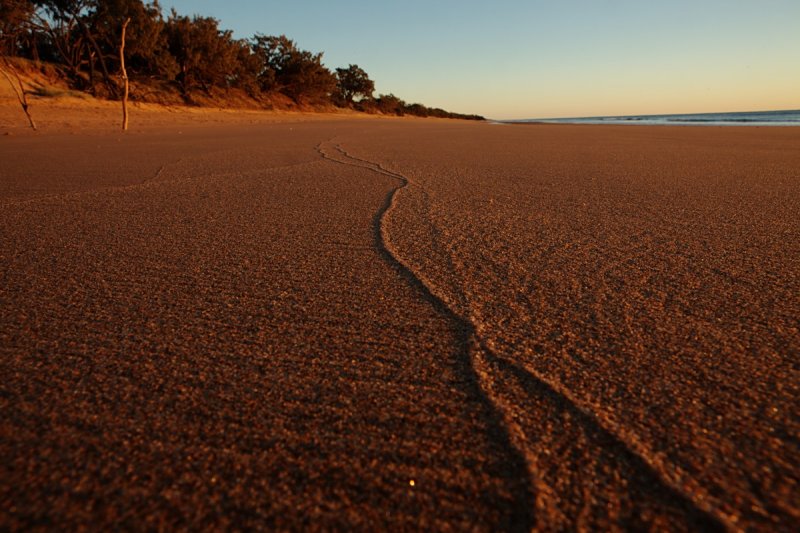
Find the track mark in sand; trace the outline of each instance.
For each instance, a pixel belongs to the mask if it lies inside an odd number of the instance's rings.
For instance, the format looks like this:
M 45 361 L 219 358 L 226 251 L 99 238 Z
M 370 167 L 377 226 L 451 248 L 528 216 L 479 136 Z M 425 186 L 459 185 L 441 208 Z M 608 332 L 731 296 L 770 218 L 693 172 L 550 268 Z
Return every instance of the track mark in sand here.
M 464 382 L 470 395 L 478 400 L 484 411 L 484 419 L 490 431 L 490 436 L 507 456 L 509 476 L 504 480 L 513 491 L 516 502 L 510 521 L 521 531 L 528 531 L 535 528 L 535 518 L 531 504 L 534 498 L 529 475 L 522 478 L 515 474 L 520 471 L 528 471 L 529 467 L 524 455 L 513 443 L 499 408 L 485 392 L 471 356 L 474 349 L 476 336 L 474 326 L 459 316 L 440 298 L 430 288 L 392 249 L 383 223 L 384 219 L 395 207 L 398 193 L 409 186 L 410 180 L 401 174 L 393 172 L 376 163 L 353 156 L 330 140 L 319 144 L 316 148 L 323 159 L 339 164 L 365 169 L 391 178 L 401 183 L 389 192 L 373 218 L 373 231 L 375 247 L 382 259 L 388 264 L 438 312 L 457 324 L 460 333 L 458 351 L 461 356 L 457 359 L 459 373 L 465 378 Z
M 447 297 L 415 273 L 413 269 L 393 248 L 383 222 L 385 217 L 395 209 L 397 194 L 412 183 L 406 176 L 392 171 L 375 162 L 354 156 L 331 139 L 317 146 L 317 150 L 324 159 L 340 164 L 363 168 L 399 181 L 400 185 L 391 191 L 373 221 L 376 245 L 382 257 L 425 296 L 438 310 L 457 322 L 464 331 L 463 346 L 463 364 L 472 384 L 492 415 L 493 423 L 502 434 L 504 444 L 528 473 L 524 499 L 520 496 L 520 502 L 533 512 L 534 502 L 539 500 L 534 491 L 548 491 L 547 487 L 540 486 L 525 430 L 517 422 L 523 419 L 516 413 L 521 407 L 505 401 L 496 389 L 504 387 L 495 373 L 503 372 L 506 378 L 515 380 L 521 388 L 569 412 L 587 434 L 598 436 L 606 445 L 603 450 L 615 456 L 638 476 L 649 479 L 659 486 L 659 492 L 695 516 L 696 523 L 704 523 L 704 529 L 737 530 L 735 518 L 727 516 L 715 505 L 705 490 L 677 468 L 662 460 L 634 436 L 628 434 L 615 424 L 607 422 L 562 387 L 536 372 L 500 357 L 484 341 L 472 317 L 462 317 L 448 302 Z M 528 523 L 536 525 L 536 518 L 531 516 Z
M 17 199 L 0 199 L 0 205 L 13 206 L 18 206 L 43 202 L 95 195 L 103 193 L 135 190 L 149 185 L 158 181 L 161 176 L 172 166 L 180 164 L 185 158 L 179 158 L 179 159 L 162 164 L 156 172 L 152 175 L 146 176 L 137 182 L 123 185 L 114 185 L 92 189 L 73 191 L 35 196 L 31 198 Z
M 511 379 L 526 397 L 537 397 L 555 406 L 578 424 L 592 441 L 601 442 L 603 447 L 597 451 L 623 464 L 631 470 L 629 485 L 641 484 L 651 494 L 677 503 L 691 515 L 691 522 L 701 526 L 701 530 L 741 530 L 733 521 L 708 503 L 710 499 L 706 491 L 686 476 L 653 454 L 647 453 L 637 438 L 627 434 L 625 440 L 617 435 L 623 431 L 611 431 L 598 419 L 598 415 L 586 410 L 572 395 L 537 373 L 519 364 L 497 355 L 481 341 L 478 342 L 481 350 L 476 353 L 476 366 L 491 384 L 499 381 L 494 375 L 504 374 L 503 384 L 507 386 Z M 523 420 L 527 414 L 525 408 L 503 399 L 503 392 L 492 392 L 494 399 L 509 415 L 510 420 Z M 525 443 L 528 439 L 523 428 L 518 426 L 514 431 Z M 535 462 L 535 457 L 526 453 L 526 457 L 530 463 Z M 664 472 L 672 472 L 672 478 L 661 473 L 660 467 Z
M 208 177 L 218 178 L 228 176 L 239 176 L 236 172 L 222 174 L 214 173 L 200 173 L 160 179 L 165 173 L 169 173 L 174 167 L 191 158 L 181 158 L 162 164 L 154 174 L 143 178 L 136 182 L 122 185 L 114 185 L 95 188 L 29 197 L 20 199 L 16 198 L 0 198 L 0 205 L 9 206 L 19 206 L 93 196 L 111 193 L 123 193 L 166 184 L 175 184 Z M 260 172 L 306 166 L 316 163 L 317 159 L 312 159 L 295 163 L 261 167 Z
M 158 180 L 167 168 L 174 165 L 178 165 L 182 162 L 184 158 L 179 158 L 177 160 L 163 164 L 159 169 L 153 176 L 147 177 L 141 181 L 138 185 L 144 185 L 149 182 L 153 182 Z

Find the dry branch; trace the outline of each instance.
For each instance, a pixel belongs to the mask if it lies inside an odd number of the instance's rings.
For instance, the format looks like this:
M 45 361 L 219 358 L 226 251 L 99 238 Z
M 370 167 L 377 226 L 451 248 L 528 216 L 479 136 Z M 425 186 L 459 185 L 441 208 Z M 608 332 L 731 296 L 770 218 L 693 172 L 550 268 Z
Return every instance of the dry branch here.
M 5 68 L 0 68 L 1 71 L 12 87 L 32 129 L 36 132 L 37 128 L 36 125 L 29 111 L 29 105 L 27 99 L 27 95 L 22 81 L 16 70 L 6 57 L 3 57 L 3 61 Z M 16 84 L 7 71 L 7 70 L 11 70 L 16 80 Z
M 120 49 L 121 76 L 124 84 L 122 102 L 123 118 L 122 128 L 125 132 L 128 128 L 128 107 L 127 107 L 129 91 L 129 80 L 126 72 L 124 50 L 125 48 L 126 32 L 127 27 L 131 20 L 130 16 L 125 21 L 122 26 Z

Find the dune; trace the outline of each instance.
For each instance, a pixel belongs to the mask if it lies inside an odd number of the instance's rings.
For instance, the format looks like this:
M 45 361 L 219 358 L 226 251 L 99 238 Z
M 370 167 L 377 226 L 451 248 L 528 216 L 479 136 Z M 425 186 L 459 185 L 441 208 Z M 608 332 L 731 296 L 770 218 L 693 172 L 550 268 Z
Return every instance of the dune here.
M 11 135 L 0 138 L 0 374 L 1 523 L 3 528 L 399 529 L 550 530 L 556 529 L 793 530 L 800 519 L 798 389 L 800 285 L 800 130 L 791 128 L 710 128 L 534 125 L 500 126 L 450 121 L 212 111 L 200 113 L 143 108 L 127 134 L 114 130 L 114 108 L 88 117 L 55 104 L 39 135 L 0 121 Z
M 122 103 L 92 97 L 86 93 L 73 90 L 59 76 L 47 74 L 32 68 L 27 68 L 19 72 L 29 102 L 31 115 L 38 126 L 40 134 L 85 134 L 114 133 L 122 129 Z M 377 117 L 346 109 L 332 108 L 326 112 L 276 109 L 270 111 L 229 107 L 215 107 L 211 104 L 194 106 L 134 101 L 129 103 L 131 117 L 129 127 L 132 132 L 148 132 L 205 125 L 238 125 L 347 119 L 352 120 L 369 120 Z M 28 135 L 32 133 L 13 88 L 4 77 L 0 77 L 0 136 Z

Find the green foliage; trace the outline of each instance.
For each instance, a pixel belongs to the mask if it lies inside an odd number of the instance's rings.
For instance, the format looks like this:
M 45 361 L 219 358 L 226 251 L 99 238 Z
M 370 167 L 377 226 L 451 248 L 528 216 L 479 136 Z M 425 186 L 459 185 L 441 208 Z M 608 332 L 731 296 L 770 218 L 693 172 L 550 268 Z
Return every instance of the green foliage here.
M 347 69 L 341 68 L 336 69 L 338 96 L 342 101 L 348 105 L 352 105 L 355 99 L 371 99 L 375 89 L 374 83 L 368 76 L 366 72 L 357 65 L 351 64 Z
M 403 116 L 405 112 L 406 103 L 401 99 L 391 94 L 386 95 L 380 95 L 375 101 L 375 106 L 376 110 L 384 114 Z
M 248 94 L 253 97 L 258 97 L 261 92 L 258 80 L 258 76 L 261 66 L 258 56 L 254 52 L 251 43 L 247 40 L 238 40 L 231 43 L 235 50 L 235 59 L 228 80 L 230 86 L 242 89 Z
M 142 77 L 161 77 L 172 79 L 178 72 L 177 62 L 169 50 L 166 29 L 166 23 L 163 18 L 161 8 L 157 1 L 146 4 L 138 0 L 106 0 L 98 3 L 89 18 L 89 23 L 114 71 L 118 70 L 118 48 L 121 35 L 121 23 L 127 19 L 131 19 L 126 35 L 126 67 L 131 78 Z
M 75 82 L 81 81 L 81 69 L 88 64 L 90 68 L 95 64 L 89 61 L 92 54 L 86 37 L 86 33 L 81 26 L 81 19 L 88 13 L 88 0 L 33 0 L 34 11 L 31 23 L 41 35 L 44 43 L 46 57 L 55 60 L 65 66 Z
M 252 40 L 253 53 L 258 58 L 259 66 L 257 77 L 261 90 L 268 92 L 280 92 L 298 102 L 314 103 L 329 99 L 335 88 L 336 80 L 332 73 L 322 65 L 322 53 L 315 54 L 298 48 L 294 42 L 285 36 L 266 36 L 258 34 Z
M 429 113 L 427 108 L 421 104 L 416 103 L 414 104 L 410 104 L 405 107 L 405 113 L 414 116 L 423 117 L 427 117 Z
M 21 46 L 21 42 L 27 33 L 27 27 L 32 18 L 34 9 L 32 2 L 25 0 L 0 0 L 0 54 L 7 55 L 17 55 Z
M 234 75 L 234 65 L 238 52 L 230 30 L 221 31 L 215 18 L 195 16 L 191 18 L 184 16 L 179 16 L 173 11 L 166 24 L 167 41 L 170 52 L 177 62 L 178 72 L 176 78 L 184 94 L 198 87 L 209 93 L 211 87 L 227 87 L 229 78 Z

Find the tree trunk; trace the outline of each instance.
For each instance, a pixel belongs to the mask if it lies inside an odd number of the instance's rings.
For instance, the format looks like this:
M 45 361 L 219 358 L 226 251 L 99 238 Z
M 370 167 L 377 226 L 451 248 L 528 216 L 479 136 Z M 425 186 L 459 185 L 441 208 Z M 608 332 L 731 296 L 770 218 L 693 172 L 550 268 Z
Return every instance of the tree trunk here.
M 89 59 L 88 63 L 89 67 L 89 88 L 92 94 L 96 96 L 95 85 L 95 53 L 90 51 L 89 54 Z
M 105 82 L 114 97 L 117 95 L 116 85 L 112 81 L 111 76 L 109 72 L 101 49 L 86 25 L 76 14 L 74 18 L 81 29 L 98 57 L 101 69 L 103 73 Z
M 123 119 L 122 128 L 125 132 L 128 128 L 128 107 L 127 107 L 129 91 L 129 81 L 126 70 L 125 63 L 125 57 L 124 53 L 126 37 L 126 29 L 131 20 L 130 16 L 125 21 L 122 26 L 120 46 L 119 52 L 120 56 L 121 74 L 123 82 L 123 92 L 122 101 Z

